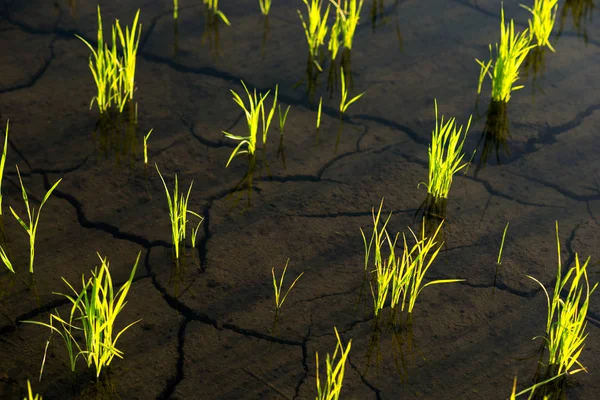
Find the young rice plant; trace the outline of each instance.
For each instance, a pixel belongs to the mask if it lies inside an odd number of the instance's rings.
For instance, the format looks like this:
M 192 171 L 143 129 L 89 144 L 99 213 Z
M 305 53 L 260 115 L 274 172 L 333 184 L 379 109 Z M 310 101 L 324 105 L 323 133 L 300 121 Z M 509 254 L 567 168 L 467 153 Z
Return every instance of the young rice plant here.
M 510 100 L 511 92 L 522 88 L 525 86 L 513 86 L 519 80 L 519 69 L 526 57 L 528 53 L 535 45 L 531 45 L 531 37 L 527 29 L 520 33 L 515 34 L 514 21 L 511 19 L 509 24 L 505 24 L 504 11 L 502 8 L 501 15 L 501 34 L 500 43 L 496 45 L 496 58 L 494 63 L 491 44 L 489 45 L 490 53 L 490 59 L 486 64 L 476 58 L 477 63 L 481 66 L 478 87 L 478 94 L 480 94 L 483 82 L 487 75 L 492 81 L 492 100 L 506 103 Z
M 320 46 L 324 45 L 325 38 L 328 30 L 327 21 L 330 9 L 330 4 L 328 4 L 324 14 L 322 12 L 323 0 L 311 0 L 310 5 L 308 0 L 303 0 L 303 1 L 307 8 L 308 25 L 299 9 L 297 11 L 303 27 L 308 44 L 310 56 L 314 62 L 317 62 Z
M 534 0 L 534 4 L 533 8 L 521 4 L 521 6 L 531 12 L 532 18 L 528 20 L 530 34 L 536 38 L 538 47 L 547 46 L 552 52 L 556 52 L 549 40 L 556 18 L 558 7 L 558 0 Z
M 319 362 L 318 351 L 316 354 L 316 372 L 317 400 L 338 400 L 341 392 L 345 370 L 345 364 L 351 348 L 352 341 L 351 339 L 345 349 L 336 327 L 334 327 L 337 340 L 336 348 L 332 357 L 328 353 L 326 356 L 326 382 L 321 384 L 319 369 Z
M 233 151 L 226 165 L 227 168 L 235 156 L 245 154 L 254 155 L 256 150 L 257 138 L 260 123 L 262 123 L 262 138 L 263 144 L 266 144 L 268 131 L 277 105 L 278 86 L 276 86 L 273 104 L 267 118 L 266 116 L 264 103 L 270 92 L 268 90 L 266 94 L 258 94 L 255 88 L 252 96 L 242 80 L 242 84 L 247 94 L 249 103 L 247 108 L 239 95 L 235 91 L 231 90 L 235 102 L 241 107 L 245 114 L 249 133 L 248 136 L 239 136 L 223 131 L 223 134 L 228 138 L 239 141 L 239 143 Z M 246 145 L 245 149 L 241 148 Z
M 447 198 L 452 182 L 453 177 L 457 172 L 466 167 L 467 163 L 461 164 L 464 154 L 462 151 L 470 125 L 472 117 L 470 117 L 461 140 L 461 134 L 464 127 L 457 127 L 454 117 L 445 122 L 443 114 L 439 122 L 438 115 L 437 101 L 434 101 L 435 107 L 436 124 L 432 136 L 432 141 L 429 147 L 428 153 L 429 159 L 429 179 L 427 184 L 423 183 L 427 188 L 429 193 L 435 198 Z
M 196 227 L 192 229 L 192 244 L 195 245 L 197 234 L 204 217 L 193 211 L 188 209 L 188 203 L 194 181 L 191 182 L 185 197 L 179 192 L 179 188 L 177 174 L 175 174 L 175 182 L 172 197 L 164 179 L 156 163 L 155 165 L 156 169 L 163 184 L 165 191 L 168 203 L 173 245 L 175 251 L 174 256 L 175 261 L 179 261 L 182 249 L 185 245 L 185 241 L 187 233 L 187 221 L 188 213 L 200 219 Z
M 348 90 L 346 86 L 346 78 L 344 74 L 344 70 L 341 66 L 341 90 L 340 113 L 340 118 L 344 114 L 350 105 L 360 99 L 366 92 L 364 92 L 356 96 L 349 100 L 348 99 Z
M 339 32 L 342 37 L 343 45 L 346 49 L 351 50 L 354 36 L 360 18 L 360 14 L 364 0 L 360 0 L 357 6 L 357 0 L 340 0 L 336 3 L 334 0 L 330 0 L 336 8 L 336 21 L 335 25 L 338 25 Z
M 591 294 L 596 290 L 598 282 L 590 289 L 587 270 L 590 257 L 582 265 L 576 252 L 575 257 L 575 265 L 568 270 L 563 277 L 557 221 L 556 228 L 558 267 L 554 290 L 552 298 L 543 284 L 535 278 L 528 275 L 528 277 L 538 283 L 546 295 L 548 312 L 547 316 L 546 333 L 542 338 L 549 353 L 548 367 L 552 375 L 571 374 L 587 369 L 577 360 L 583 350 L 585 341 L 588 335 L 585 331 L 587 325 L 586 320 Z M 565 297 L 561 298 L 562 292 L 566 293 Z M 576 371 L 571 369 L 577 367 Z
M 294 287 L 297 282 L 304 273 L 304 272 L 300 273 L 293 282 L 282 297 L 282 287 L 286 271 L 289 263 L 289 258 L 285 264 L 279 283 L 277 280 L 275 275 L 274 266 L 272 269 L 272 278 L 274 291 L 276 308 L 276 312 L 279 311 L 292 288 Z

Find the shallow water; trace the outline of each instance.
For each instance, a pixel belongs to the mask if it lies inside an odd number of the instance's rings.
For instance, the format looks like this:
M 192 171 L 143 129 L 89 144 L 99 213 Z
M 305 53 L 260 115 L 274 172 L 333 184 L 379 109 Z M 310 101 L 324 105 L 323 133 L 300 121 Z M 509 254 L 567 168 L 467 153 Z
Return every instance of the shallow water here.
M 115 17 L 128 25 L 139 7 L 143 28 L 136 76 L 139 132 L 128 140 L 96 131 L 97 111 L 88 107 L 95 90 L 87 64 L 88 50 L 74 35 L 95 40 L 96 3 L 79 1 L 4 1 L 1 6 L 0 114 L 3 122 L 10 118 L 10 143 L 3 189 L 5 233 L 20 277 L 27 279 L 28 238 L 9 213 L 7 205 L 25 214 L 14 164 L 18 164 L 31 199 L 37 202 L 57 179 L 64 178 L 42 210 L 36 246 L 35 293 L 11 274 L 2 270 L 0 390 L 1 398 L 21 398 L 28 378 L 45 399 L 89 398 L 98 391 L 88 375 L 70 376 L 62 343 L 54 336 L 41 383 L 36 381 L 49 331 L 19 321 L 30 319 L 47 321 L 49 311 L 68 312 L 67 302 L 53 293 L 66 291 L 62 277 L 75 284 L 97 264 L 96 252 L 109 257 L 115 282 L 125 282 L 139 250 L 143 255 L 120 324 L 143 318 L 118 340 L 125 359 L 113 361 L 106 397 L 206 399 L 315 398 L 315 351 L 322 357 L 335 349 L 334 325 L 352 346 L 341 398 L 385 398 L 503 399 L 509 396 L 515 375 L 524 389 L 535 376 L 540 340 L 530 340 L 544 333 L 547 302 L 529 274 L 552 287 L 556 273 L 555 221 L 559 222 L 564 265 L 590 255 L 590 281 L 598 281 L 599 145 L 594 138 L 600 124 L 600 77 L 600 23 L 591 17 L 575 20 L 567 13 L 559 36 L 563 2 L 552 40 L 556 53 L 546 51 L 538 72 L 521 73 L 525 88 L 514 93 L 507 108 L 508 130 L 500 141 L 488 142 L 489 155 L 483 160 L 489 85 L 475 105 L 479 67 L 474 59 L 487 59 L 489 44 L 499 39 L 500 1 L 436 0 L 365 3 L 351 54 L 352 94 L 367 93 L 350 107 L 340 127 L 339 86 L 328 89 L 328 64 L 308 91 L 306 42 L 296 10 L 305 11 L 303 3 L 275 0 L 267 26 L 255 0 L 219 4 L 233 26 L 207 24 L 202 3 L 182 0 L 176 29 L 170 1 L 101 1 L 105 29 Z M 363 280 L 363 245 L 359 228 L 371 229 L 371 209 L 385 197 L 385 211 L 394 211 L 390 230 L 406 232 L 427 193 L 418 183 L 427 180 L 427 147 L 434 124 L 434 98 L 442 115 L 455 116 L 462 125 L 474 114 L 465 149 L 469 157 L 477 149 L 468 173 L 456 175 L 447 204 L 443 249 L 427 278 L 465 278 L 465 282 L 427 288 L 416 303 L 412 343 L 398 347 L 396 337 L 386 330 L 374 331 L 371 296 Z M 281 146 L 276 115 L 264 155 L 253 174 L 252 189 L 233 192 L 248 171 L 248 160 L 241 156 L 224 168 L 235 145 L 221 133 L 246 134 L 243 116 L 231 97 L 230 88 L 242 94 L 241 80 L 264 93 L 279 84 L 279 101 L 291 107 Z M 170 186 L 176 172 L 183 188 L 194 182 L 189 207 L 204 216 L 196 251 L 190 250 L 186 268 L 172 268 L 169 220 L 164 190 L 152 164 L 157 163 Z M 567 399 L 592 399 L 598 390 L 600 314 L 595 293 L 589 306 L 587 343 L 580 360 L 589 372 L 575 375 L 567 390 Z M 280 271 L 290 258 L 286 283 L 304 271 L 278 316 L 275 331 L 271 267 Z M 523 30 L 529 14 L 514 1 L 505 2 L 505 13 Z M 496 273 L 496 258 L 505 223 L 510 222 L 501 265 Z M 148 169 L 142 163 L 142 136 L 151 129 Z M 323 97 L 323 114 L 318 137 L 315 128 L 317 103 Z

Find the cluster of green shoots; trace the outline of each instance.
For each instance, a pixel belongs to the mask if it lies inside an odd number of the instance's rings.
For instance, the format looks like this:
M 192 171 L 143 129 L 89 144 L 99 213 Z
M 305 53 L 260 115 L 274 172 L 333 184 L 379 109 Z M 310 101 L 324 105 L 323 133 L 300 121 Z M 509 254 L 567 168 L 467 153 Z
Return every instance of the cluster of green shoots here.
M 131 29 L 127 26 L 124 32 L 117 19 L 112 27 L 112 47 L 104 42 L 100 6 L 98 6 L 98 19 L 97 46 L 95 50 L 90 43 L 80 36 L 75 35 L 85 43 L 92 52 L 89 61 L 89 66 L 95 81 L 97 89 L 97 94 L 90 103 L 90 109 L 96 101 L 100 114 L 104 115 L 114 106 L 122 113 L 126 105 L 133 100 L 135 85 L 136 57 L 141 33 L 141 24 L 138 26 L 139 9 L 135 15 Z M 121 48 L 120 55 L 117 49 L 119 43 Z
M 342 387 L 345 370 L 345 364 L 351 348 L 352 340 L 350 340 L 345 348 L 336 327 L 334 327 L 335 334 L 337 339 L 337 344 L 333 356 L 326 354 L 326 381 L 323 385 L 321 382 L 319 370 L 319 362 L 318 351 L 316 354 L 316 372 L 317 400 L 335 400 L 339 399 Z
M 518 86 L 514 86 L 519 78 L 519 68 L 526 58 L 528 53 L 536 45 L 531 45 L 531 37 L 527 29 L 519 33 L 515 33 L 514 22 L 511 18 L 509 23 L 505 25 L 504 11 L 502 8 L 501 15 L 501 33 L 500 44 L 496 43 L 496 57 L 494 62 L 492 51 L 492 44 L 489 45 L 490 53 L 490 60 L 486 63 L 476 59 L 476 60 L 481 67 L 478 86 L 478 94 L 481 93 L 482 85 L 486 76 L 490 78 L 492 82 L 492 100 L 506 103 L 510 100 L 511 92 L 523 88 L 523 85 Z
M 213 15 L 217 16 L 228 26 L 230 26 L 230 23 L 228 19 L 225 15 L 218 7 L 219 0 L 203 0 L 204 5 L 205 4 L 209 11 L 213 13 Z
M 188 203 L 194 181 L 191 182 L 186 195 L 184 196 L 179 192 L 178 179 L 175 173 L 175 182 L 172 197 L 164 179 L 157 165 L 155 164 L 156 169 L 163 184 L 167 198 L 171 227 L 174 252 L 174 260 L 178 261 L 185 245 L 185 241 L 187 233 L 188 214 L 197 217 L 199 221 L 195 228 L 191 229 L 191 236 L 192 248 L 196 245 L 197 234 L 204 219 L 200 214 L 188 209 Z
M 264 94 L 260 94 L 255 90 L 251 95 L 243 80 L 242 83 L 248 97 L 248 106 L 245 105 L 241 97 L 235 91 L 231 90 L 234 101 L 243 109 L 246 119 L 249 133 L 248 136 L 240 136 L 222 131 L 227 138 L 240 141 L 233 151 L 226 165 L 228 167 L 233 158 L 238 155 L 247 154 L 251 156 L 255 155 L 257 141 L 257 137 L 259 130 L 259 125 L 262 124 L 262 144 L 266 144 L 268 132 L 277 105 L 278 89 L 276 85 L 273 104 L 267 116 L 265 109 L 265 101 L 269 95 L 270 91 Z M 245 149 L 241 149 L 245 145 Z
M 29 202 L 27 192 L 24 186 L 20 172 L 17 165 L 16 169 L 19 179 L 22 192 L 22 197 L 24 201 L 28 217 L 28 222 L 26 223 L 14 210 L 11 205 L 9 208 L 12 214 L 17 221 L 23 228 L 29 236 L 30 249 L 29 266 L 29 271 L 31 275 L 34 272 L 35 242 L 41 210 L 52 193 L 63 179 L 61 177 L 46 193 L 41 202 L 36 214 L 35 207 L 32 207 Z M 11 261 L 5 249 L 0 245 L 0 257 L 9 270 L 15 272 Z M 5 148 L 0 166 L 3 167 L 6 149 L 6 143 Z
M 434 234 L 429 237 L 425 237 L 424 229 L 420 238 L 409 228 L 415 243 L 412 247 L 408 246 L 406 235 L 402 234 L 403 244 L 402 255 L 396 256 L 396 247 L 399 237 L 399 233 L 392 239 L 386 228 L 391 218 L 392 212 L 381 226 L 380 222 L 383 205 L 383 199 L 376 215 L 372 210 L 374 228 L 369 242 L 361 228 L 365 251 L 365 271 L 369 268 L 372 256 L 374 261 L 374 271 L 375 291 L 371 285 L 372 294 L 374 301 L 374 313 L 377 317 L 385 306 L 389 298 L 392 310 L 406 311 L 410 320 L 417 298 L 423 289 L 432 285 L 464 281 L 460 279 L 450 279 L 436 280 L 423 284 L 425 274 L 431 266 L 441 249 L 441 245 L 436 242 L 442 223 L 438 227 Z M 387 258 L 382 252 L 387 246 Z
M 553 28 L 555 23 L 558 6 L 558 0 L 534 0 L 534 4 L 533 8 L 522 5 L 520 6 L 531 12 L 532 18 L 528 20 L 530 34 L 537 40 L 537 45 L 540 47 L 547 46 L 551 51 L 556 52 L 549 40 Z
M 432 133 L 432 141 L 429 147 L 428 153 L 429 161 L 429 167 L 428 184 L 423 183 L 427 188 L 429 193 L 435 198 L 447 198 L 451 187 L 453 176 L 467 165 L 467 163 L 461 163 L 464 156 L 462 150 L 471 122 L 470 117 L 463 136 L 461 137 L 463 126 L 458 127 L 454 117 L 444 122 L 444 115 L 438 122 L 438 112 L 437 101 L 435 101 L 435 109 L 436 123 L 434 131 Z
M 546 334 L 542 338 L 549 353 L 548 368 L 552 375 L 571 374 L 587 370 L 578 360 L 584 346 L 584 342 L 588 335 L 585 331 L 587 325 L 586 320 L 590 297 L 597 287 L 597 282 L 591 289 L 587 273 L 589 258 L 582 264 L 577 253 L 575 257 L 575 265 L 568 270 L 563 277 L 560 249 L 560 243 L 558 235 L 558 223 L 556 223 L 556 230 L 558 261 L 558 267 L 554 291 L 551 298 L 543 283 L 531 276 L 527 276 L 538 283 L 546 294 L 548 311 L 546 329 Z M 562 292 L 566 293 L 566 297 L 561 298 Z M 574 371 L 572 367 L 577 367 Z
M 68 353 L 71 371 L 75 371 L 77 359 L 81 356 L 86 361 L 88 368 L 94 366 L 97 379 L 103 369 L 109 366 L 114 357 L 123 358 L 123 352 L 116 347 L 118 340 L 122 334 L 140 320 L 132 322 L 116 333 L 115 325 L 116 319 L 123 309 L 126 303 L 125 299 L 130 289 L 138 264 L 141 253 L 138 253 L 137 259 L 127 280 L 115 294 L 108 259 L 97 254 L 102 264 L 94 270 L 91 277 L 87 280 L 82 275 L 82 289 L 78 292 L 67 280 L 62 279 L 72 292 L 71 294 L 57 293 L 67 299 L 72 305 L 68 320 L 63 319 L 58 312 L 50 314 L 50 323 L 35 321 L 22 321 L 43 326 L 62 337 Z M 40 380 L 42 375 L 50 339 L 47 342 L 40 372 Z M 75 337 L 77 332 L 82 332 L 84 343 L 80 344 Z M 61 327 L 55 326 L 57 322 Z
M 330 38 L 328 44 L 328 49 L 330 52 L 333 60 L 335 60 L 339 51 L 342 46 L 347 50 L 351 50 L 354 36 L 360 18 L 360 14 L 364 0 L 357 1 L 355 0 L 330 0 L 335 8 L 336 19 L 330 30 Z M 325 45 L 325 40 L 329 29 L 327 22 L 331 6 L 329 3 L 324 13 L 322 12 L 323 6 L 323 0 L 311 0 L 310 5 L 308 0 L 303 0 L 307 8 L 308 24 L 299 10 L 298 11 L 308 44 L 310 57 L 321 71 L 321 68 L 317 60 L 319 55 L 320 47 Z
M 276 314 L 280 310 L 289 293 L 303 274 L 304 272 L 300 273 L 292 283 L 282 297 L 282 287 L 286 271 L 289 263 L 289 258 L 284 267 L 281 277 L 278 281 L 275 275 L 275 270 L 276 269 L 272 268 L 272 279 L 274 291 L 275 300 L 276 308 Z

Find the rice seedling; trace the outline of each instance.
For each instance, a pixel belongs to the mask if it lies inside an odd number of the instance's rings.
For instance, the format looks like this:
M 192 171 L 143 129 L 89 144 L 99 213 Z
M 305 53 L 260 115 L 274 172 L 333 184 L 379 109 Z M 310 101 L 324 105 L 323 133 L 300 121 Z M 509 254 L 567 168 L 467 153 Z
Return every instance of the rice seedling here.
M 18 166 L 16 168 L 22 191 L 22 195 L 26 208 L 29 222 L 26 224 L 17 214 L 12 207 L 8 207 L 14 217 L 28 234 L 30 243 L 30 251 L 29 270 L 30 274 L 33 274 L 33 269 L 35 253 L 35 240 L 40 216 L 41 210 L 51 194 L 62 180 L 62 178 L 57 181 L 46 193 L 41 202 L 36 214 L 35 208 L 30 206 L 26 190 L 23 183 Z M 6 254 L 2 249 L 2 260 Z
M 219 0 L 203 0 L 204 4 L 207 6 L 208 10 L 212 12 L 214 16 L 218 16 L 227 26 L 230 26 L 230 23 L 228 19 L 225 15 L 218 7 Z
M 360 18 L 360 14 L 364 0 L 360 0 L 357 6 L 357 0 L 338 0 L 337 4 L 334 0 L 329 0 L 336 6 L 336 25 L 339 20 L 339 31 L 343 39 L 343 44 L 346 49 L 352 50 L 353 38 Z
M 8 142 L 9 130 L 9 121 L 7 120 L 5 132 L 4 144 L 1 158 L 0 159 L 0 216 L 3 216 L 2 199 L 3 199 L 2 195 L 1 186 L 3 178 L 4 173 L 4 169 L 7 155 Z
M 436 198 L 447 198 L 448 196 L 454 174 L 467 166 L 467 163 L 460 164 L 465 154 L 462 151 L 470 125 L 473 116 L 470 117 L 461 141 L 462 126 L 458 127 L 454 117 L 445 122 L 443 114 L 439 122 L 438 115 L 437 101 L 434 100 L 435 108 L 436 123 L 434 131 L 432 133 L 432 140 L 428 150 L 429 162 L 429 170 L 428 183 L 419 183 L 426 186 L 429 194 Z
M 335 62 L 338 53 L 343 44 L 343 40 L 344 39 L 340 40 L 340 36 L 342 35 L 342 23 L 340 15 L 340 12 L 336 12 L 336 19 L 332 27 L 331 27 L 329 43 L 328 44 L 328 50 L 330 51 L 332 63 L 330 64 L 332 68 Z M 333 4 L 337 7 L 336 3 L 332 1 Z
M 509 226 L 509 222 L 508 221 L 504 229 L 503 233 L 500 247 L 497 260 L 497 264 L 498 266 L 501 265 L 501 258 L 505 241 L 507 231 Z
M 275 275 L 274 266 L 272 269 L 272 279 L 274 291 L 276 308 L 276 313 L 281 308 L 289 293 L 303 274 L 304 272 L 300 273 L 292 283 L 282 297 L 282 287 L 286 271 L 289 263 L 289 259 L 287 259 L 286 263 L 283 270 L 281 277 L 278 281 Z
M 575 255 L 575 265 L 569 269 L 563 277 L 557 221 L 556 228 L 558 267 L 556 281 L 552 298 L 543 284 L 534 277 L 526 275 L 540 285 L 546 297 L 548 310 L 545 336 L 538 337 L 544 339 L 544 344 L 549 353 L 548 362 L 548 371 L 547 376 L 552 376 L 564 374 L 572 374 L 587 369 L 577 360 L 583 350 L 585 341 L 588 335 L 585 331 L 587 325 L 586 320 L 590 297 L 597 287 L 598 282 L 590 289 L 587 270 L 590 257 L 582 264 L 577 253 Z M 566 296 L 561 299 L 561 292 L 566 291 Z M 571 369 L 578 366 L 576 370 Z
M 131 29 L 127 26 L 124 32 L 117 19 L 112 27 L 112 47 L 104 42 L 100 6 L 97 7 L 98 19 L 97 46 L 95 50 L 90 43 L 80 36 L 76 35 L 92 52 L 89 61 L 89 66 L 96 84 L 97 93 L 90 103 L 90 109 L 95 101 L 99 111 L 103 117 L 115 104 L 119 112 L 123 112 L 125 105 L 132 100 L 135 87 L 135 80 L 136 58 L 142 26 L 138 24 L 140 9 L 135 15 Z M 117 53 L 117 36 L 120 42 L 122 56 Z
M 290 108 L 289 105 L 283 114 L 281 110 L 281 105 L 278 105 L 279 126 L 280 138 L 279 144 L 277 152 L 277 158 L 279 158 L 280 153 L 281 155 L 284 168 L 286 168 L 285 162 L 284 145 L 284 128 Z
M 269 113 L 267 118 L 265 118 L 265 107 L 264 103 L 270 92 L 268 90 L 266 94 L 258 94 L 255 88 L 252 96 L 242 80 L 242 84 L 248 97 L 248 106 L 247 108 L 240 96 L 234 91 L 230 90 L 233 95 L 233 99 L 242 109 L 246 117 L 249 134 L 246 136 L 239 136 L 223 131 L 223 134 L 228 138 L 239 141 L 239 143 L 233 151 L 226 165 L 228 167 L 233 158 L 238 155 L 249 154 L 250 156 L 255 155 L 259 125 L 262 121 L 262 136 L 263 144 L 266 144 L 267 136 L 277 103 L 278 90 L 278 86 L 276 86 L 273 105 Z M 243 145 L 247 147 L 242 150 Z
M 317 63 L 318 68 L 321 69 L 317 60 L 319 53 L 320 46 L 324 45 L 324 41 L 328 30 L 327 21 L 330 9 L 330 4 L 328 4 L 324 14 L 322 12 L 323 0 L 311 0 L 310 5 L 308 0 L 303 0 L 303 1 L 307 8 L 307 13 L 308 25 L 299 9 L 297 11 L 303 27 L 308 44 L 311 61 Z
M 173 0 L 173 16 L 174 20 L 177 20 L 178 18 L 178 0 Z
M 167 199 L 169 211 L 174 252 L 174 260 L 177 261 L 180 259 L 181 248 L 185 245 L 187 231 L 188 213 L 198 218 L 200 221 L 197 226 L 192 232 L 194 245 L 198 229 L 204 218 L 194 211 L 188 209 L 188 203 L 194 181 L 191 182 L 185 197 L 179 193 L 179 188 L 177 174 L 175 174 L 175 182 L 172 197 L 164 179 L 156 163 L 155 165 L 156 169 L 163 184 Z
M 316 125 L 316 126 L 317 131 L 320 127 L 321 118 L 322 110 L 322 97 L 320 97 L 320 99 L 318 109 Z
M 258 0 L 261 12 L 263 15 L 268 16 L 269 14 L 272 3 L 272 0 Z
M 494 63 L 492 51 L 492 44 L 489 45 L 490 55 L 490 60 L 486 63 L 476 59 L 476 61 L 481 67 L 478 86 L 478 94 L 480 94 L 485 76 L 489 77 L 492 82 L 492 99 L 496 101 L 508 102 L 511 96 L 511 92 L 518 90 L 524 87 L 523 85 L 518 86 L 514 86 L 519 78 L 519 69 L 526 57 L 528 53 L 535 45 L 531 45 L 531 38 L 527 28 L 522 32 L 515 34 L 514 21 L 511 19 L 509 23 L 505 25 L 504 11 L 502 7 L 501 14 L 501 33 L 500 44 L 496 43 L 496 58 Z
M 9 120 L 7 121 L 5 135 L 4 145 L 1 158 L 0 159 L 0 220 L 1 238 L 2 242 L 0 245 L 0 258 L 4 264 L 10 271 L 14 273 L 15 271 L 9 256 L 5 250 L 3 246 L 6 246 L 6 242 L 4 232 L 3 214 L 2 201 L 3 197 L 2 196 L 1 186 L 3 178 L 8 146 Z
M 345 364 L 351 348 L 352 340 L 350 340 L 345 348 L 342 342 L 336 327 L 334 327 L 337 340 L 336 348 L 332 357 L 328 353 L 326 356 L 326 381 L 322 386 L 321 383 L 319 369 L 319 362 L 318 351 L 316 354 L 316 372 L 317 400 L 335 400 L 339 399 L 342 387 L 345 370 Z
M 66 279 L 62 278 L 73 294 L 55 293 L 67 298 L 72 305 L 68 322 L 62 319 L 57 313 L 50 316 L 50 324 L 36 321 L 22 321 L 39 325 L 49 328 L 53 333 L 57 333 L 63 338 L 69 355 L 71 370 L 75 372 L 76 360 L 80 355 L 84 358 L 89 369 L 94 366 L 97 379 L 100 375 L 101 371 L 110 365 L 114 357 L 123 358 L 124 353 L 116 347 L 119 338 L 128 329 L 141 320 L 134 321 L 116 333 L 115 324 L 116 319 L 126 304 L 125 300 L 128 294 L 141 256 L 141 251 L 137 257 L 128 279 L 115 293 L 113 287 L 113 282 L 107 258 L 98 255 L 101 265 L 92 271 L 92 276 L 86 281 L 85 276 L 82 276 L 82 288 L 79 293 Z M 73 329 L 82 332 L 84 344 L 80 345 L 71 333 Z M 53 320 L 60 322 L 62 326 L 62 330 L 53 325 Z M 48 345 L 47 343 L 42 366 L 43 371 Z M 81 326 L 74 326 L 78 321 Z M 74 318 L 76 312 L 78 317 Z
M 42 400 L 42 396 L 39 394 L 34 394 L 32 389 L 31 384 L 29 380 L 27 380 L 27 386 L 28 390 L 27 393 L 27 397 L 24 398 L 24 400 Z
M 358 95 L 353 97 L 352 99 L 348 100 L 348 90 L 346 86 L 346 78 L 344 74 L 344 70 L 341 66 L 341 90 L 340 113 L 340 117 L 345 113 L 349 106 L 361 98 L 366 92 L 364 92 Z
M 534 4 L 533 9 L 522 4 L 520 5 L 531 13 L 533 18 L 528 20 L 530 35 L 536 37 L 538 47 L 547 46 L 552 52 L 556 52 L 549 40 L 556 18 L 558 7 L 558 0 L 534 0 Z
M 148 163 L 147 143 L 147 142 L 150 136 L 153 131 L 153 129 L 149 129 L 151 130 L 145 135 L 143 140 L 144 154 L 144 164 L 147 165 Z

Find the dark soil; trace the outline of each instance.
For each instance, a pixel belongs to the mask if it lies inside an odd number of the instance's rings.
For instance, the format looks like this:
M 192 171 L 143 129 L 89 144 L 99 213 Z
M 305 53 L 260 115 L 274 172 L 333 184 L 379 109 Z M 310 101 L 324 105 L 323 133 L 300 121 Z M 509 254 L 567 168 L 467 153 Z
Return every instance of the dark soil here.
M 321 360 L 335 349 L 334 325 L 346 343 L 353 340 L 342 393 L 345 399 L 506 399 L 517 375 L 519 389 L 529 386 L 536 373 L 539 350 L 546 323 L 546 299 L 529 274 L 551 288 L 556 274 L 555 220 L 559 222 L 564 265 L 572 265 L 576 253 L 590 257 L 590 280 L 598 281 L 600 205 L 600 77 L 600 23 L 589 16 L 573 20 L 569 7 L 578 1 L 560 2 L 559 19 L 565 10 L 561 36 L 552 38 L 557 53 L 537 54 L 505 110 L 492 109 L 495 119 L 486 121 L 490 89 L 487 85 L 475 109 L 479 67 L 474 59 L 488 58 L 488 45 L 499 39 L 500 0 L 366 1 L 351 55 L 352 94 L 367 93 L 350 107 L 340 128 L 339 85 L 327 90 L 328 69 L 318 75 L 313 94 L 307 93 L 307 47 L 296 9 L 306 11 L 302 2 L 274 0 L 267 31 L 256 0 L 220 3 L 232 26 L 208 24 L 201 1 L 181 0 L 176 40 L 171 0 L 101 0 L 105 30 L 115 18 L 128 25 L 139 7 L 143 29 L 136 77 L 139 130 L 133 143 L 94 132 L 99 114 L 88 106 L 96 88 L 87 65 L 89 50 L 74 34 L 96 40 L 96 3 L 90 1 L 2 0 L 0 7 L 0 123 L 10 120 L 8 159 L 2 189 L 5 233 L 18 275 L 1 268 L 0 398 L 23 399 L 27 378 L 45 399 L 123 398 L 128 399 L 315 399 L 315 351 Z M 370 291 L 363 279 L 363 244 L 359 228 L 372 229 L 371 210 L 385 197 L 385 211 L 394 211 L 390 230 L 406 232 L 427 195 L 420 183 L 427 180 L 427 147 L 434 124 L 434 98 L 444 116 L 455 116 L 461 125 L 475 115 L 465 147 L 468 157 L 478 148 L 468 173 L 456 175 L 445 209 L 444 247 L 427 278 L 465 278 L 466 282 L 429 287 L 420 295 L 413 317 L 412 339 L 374 324 Z M 139 251 L 142 259 L 118 326 L 142 318 L 118 340 L 125 359 L 115 359 L 100 386 L 81 360 L 76 375 L 70 374 L 63 344 L 56 335 L 52 339 L 42 381 L 37 382 L 49 330 L 22 320 L 48 321 L 49 311 L 68 312 L 63 278 L 77 286 L 98 263 L 96 252 L 108 257 L 115 282 L 124 283 Z M 223 137 L 222 130 L 245 135 L 245 121 L 229 90 L 243 91 L 239 80 L 263 92 L 279 85 L 279 101 L 291 107 L 284 135 L 285 168 L 277 151 L 280 144 L 276 115 L 265 152 L 260 151 L 250 190 L 238 184 L 248 171 L 248 158 L 240 157 L 224 168 L 236 143 Z M 155 162 L 171 186 L 176 172 L 184 189 L 194 180 L 189 208 L 205 216 L 196 249 L 188 248 L 185 268 L 173 268 L 167 204 Z M 600 389 L 600 305 L 596 292 L 589 307 L 587 344 L 579 359 L 589 370 L 569 378 L 566 389 L 568 399 L 594 399 Z M 26 285 L 29 252 L 28 237 L 8 211 L 25 212 L 14 164 L 18 165 L 35 208 L 55 180 L 64 179 L 42 210 L 36 245 L 35 290 Z M 271 267 L 279 272 L 290 258 L 286 283 L 305 271 L 280 311 L 275 329 Z M 514 1 L 505 1 L 505 13 L 523 30 L 529 14 Z M 502 263 L 496 272 L 497 254 L 504 227 L 510 221 Z M 143 165 L 142 136 L 150 130 L 148 168 Z M 324 102 L 320 132 L 315 132 L 316 110 L 320 96 Z M 482 159 L 487 138 L 487 158 Z

